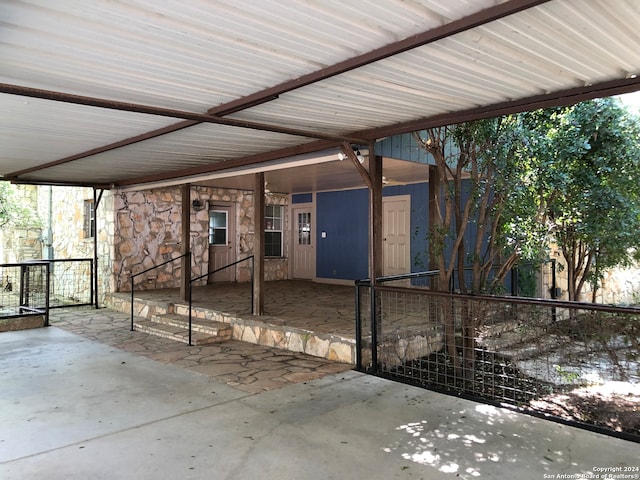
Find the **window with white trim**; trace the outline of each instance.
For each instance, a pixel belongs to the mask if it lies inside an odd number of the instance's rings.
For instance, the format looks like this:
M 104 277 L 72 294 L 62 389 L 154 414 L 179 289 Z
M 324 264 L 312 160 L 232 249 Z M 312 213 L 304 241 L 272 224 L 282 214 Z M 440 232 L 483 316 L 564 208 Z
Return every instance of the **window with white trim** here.
M 281 257 L 283 254 L 283 207 L 278 205 L 267 205 L 265 209 L 265 233 L 264 237 L 265 251 L 265 257 Z
M 228 214 L 226 211 L 216 210 L 211 210 L 209 213 L 209 245 L 227 245 L 228 239 Z

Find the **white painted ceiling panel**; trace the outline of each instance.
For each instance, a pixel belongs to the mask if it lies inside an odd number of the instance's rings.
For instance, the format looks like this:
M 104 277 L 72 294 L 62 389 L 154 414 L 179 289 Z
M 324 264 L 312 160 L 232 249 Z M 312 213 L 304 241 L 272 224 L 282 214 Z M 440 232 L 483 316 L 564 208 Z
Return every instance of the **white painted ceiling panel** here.
M 142 174 L 151 175 L 169 170 L 181 170 L 201 165 L 222 162 L 239 157 L 239 152 L 244 156 L 253 155 L 268 151 L 297 145 L 300 141 L 299 137 L 263 132 L 258 136 L 252 130 L 235 128 L 222 125 L 202 124 L 165 135 L 156 139 L 152 142 L 146 141 L 126 146 L 116 150 L 93 155 L 78 163 L 68 163 L 48 168 L 48 174 L 54 182 L 64 182 L 77 175 L 89 175 L 98 183 L 107 184 Z
M 0 92 L 0 175 L 21 181 L 95 184 L 112 183 L 155 175 L 171 176 L 190 168 L 219 168 L 220 163 L 304 147 L 318 138 L 326 139 L 317 148 L 336 147 L 347 137 L 369 132 L 365 143 L 394 125 L 419 125 L 421 121 L 525 99 L 608 82 L 632 81 L 623 88 L 640 89 L 640 28 L 640 3 L 636 0 L 390 0 L 169 0 L 160 2 L 149 0 L 3 0 L 0 4 L 0 86 L 30 88 L 102 100 L 204 114 L 214 108 L 292 81 L 290 87 L 264 103 L 245 105 L 228 118 L 307 131 L 303 136 L 204 123 L 84 158 L 83 153 L 175 124 L 181 119 L 72 104 Z M 457 20 L 465 28 L 441 35 L 423 46 L 390 52 L 389 56 L 351 68 L 337 75 L 325 75 L 335 66 L 424 33 L 439 32 Z M 473 23 L 486 9 L 516 8 L 512 13 L 480 25 Z M 296 84 L 303 76 L 316 75 L 313 82 Z
M 34 98 L 26 98 L 13 95 L 2 95 L 0 103 L 2 107 L 0 111 L 0 172 L 12 168 L 26 169 L 43 162 L 50 162 L 75 153 L 95 148 L 175 123 L 177 119 L 120 111 L 116 111 L 50 101 Z

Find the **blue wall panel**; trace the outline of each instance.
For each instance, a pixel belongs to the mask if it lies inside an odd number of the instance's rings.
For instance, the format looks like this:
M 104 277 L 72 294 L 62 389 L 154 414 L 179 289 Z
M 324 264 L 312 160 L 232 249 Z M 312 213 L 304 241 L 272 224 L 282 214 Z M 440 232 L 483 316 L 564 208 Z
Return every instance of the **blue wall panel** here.
M 349 280 L 368 278 L 368 191 L 364 189 L 356 190 L 318 193 L 316 197 L 317 227 L 316 233 L 317 257 L 316 277 Z M 411 272 L 426 270 L 427 251 L 428 207 L 428 183 L 384 187 L 383 196 L 411 195 Z M 322 239 L 322 232 L 326 232 L 326 237 Z
M 375 153 L 380 156 L 410 161 L 415 163 L 434 164 L 432 156 L 426 152 L 423 148 L 419 146 L 413 135 L 409 134 L 397 135 L 389 137 L 375 144 Z
M 292 204 L 311 203 L 313 200 L 313 194 L 311 193 L 306 193 L 302 194 L 293 194 L 292 197 Z
M 316 243 L 317 247 L 316 268 L 317 277 L 335 279 L 356 280 L 368 277 L 368 191 L 364 189 L 355 190 L 317 193 L 316 198 Z M 322 239 L 322 231 L 327 235 Z

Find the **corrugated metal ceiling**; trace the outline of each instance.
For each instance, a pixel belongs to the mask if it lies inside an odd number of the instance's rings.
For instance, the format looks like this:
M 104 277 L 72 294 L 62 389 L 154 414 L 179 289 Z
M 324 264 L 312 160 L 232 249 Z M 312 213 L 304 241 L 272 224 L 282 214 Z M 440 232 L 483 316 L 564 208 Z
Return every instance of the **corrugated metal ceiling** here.
M 6 0 L 0 3 L 0 92 L 14 92 L 19 86 L 96 99 L 128 104 L 210 114 L 253 94 L 268 101 L 227 113 L 228 118 L 308 131 L 304 136 L 233 126 L 198 123 L 169 133 L 167 127 L 182 119 L 33 98 L 6 93 L 0 93 L 0 175 L 17 181 L 80 184 L 127 184 L 203 172 L 237 164 L 339 145 L 343 136 L 371 139 L 436 121 L 445 121 L 457 112 L 482 111 L 531 97 L 566 103 L 563 92 L 569 89 L 582 96 L 619 93 L 638 89 L 640 65 L 640 3 L 635 0 L 553 0 L 549 1 L 435 0 L 355 0 L 348 2 L 324 0 L 156 1 Z M 411 48 L 405 46 L 419 37 L 434 40 Z M 120 147 L 97 153 L 93 149 L 116 143 Z M 164 135 L 142 134 L 163 128 Z M 482 23 L 495 12 L 498 18 Z

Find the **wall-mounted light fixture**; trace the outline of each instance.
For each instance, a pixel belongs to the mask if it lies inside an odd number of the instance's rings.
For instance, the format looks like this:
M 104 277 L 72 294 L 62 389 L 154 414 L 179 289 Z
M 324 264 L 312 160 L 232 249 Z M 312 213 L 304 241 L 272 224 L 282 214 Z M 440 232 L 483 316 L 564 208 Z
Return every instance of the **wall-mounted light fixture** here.
M 355 151 L 356 156 L 360 164 L 363 164 L 365 160 L 364 156 L 361 153 L 359 149 L 354 149 Z M 341 161 L 345 160 L 348 156 L 342 152 L 338 152 L 338 160 Z
M 204 209 L 205 207 L 204 203 L 201 200 L 197 199 L 192 201 L 192 206 L 194 211 L 200 211 Z

